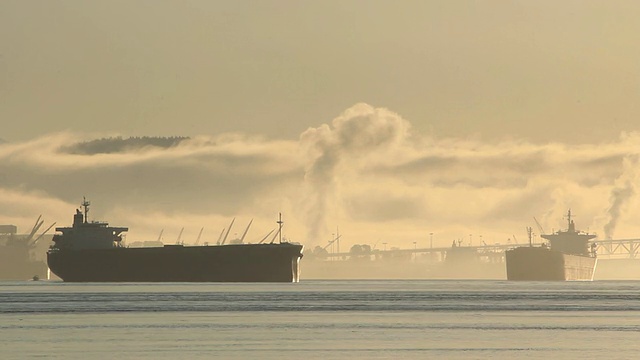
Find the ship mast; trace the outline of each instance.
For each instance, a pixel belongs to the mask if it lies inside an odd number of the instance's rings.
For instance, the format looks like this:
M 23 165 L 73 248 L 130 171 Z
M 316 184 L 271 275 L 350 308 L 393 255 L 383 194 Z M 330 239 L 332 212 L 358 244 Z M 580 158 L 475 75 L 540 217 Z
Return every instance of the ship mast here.
M 279 213 L 279 220 L 277 222 L 279 226 L 279 231 L 278 229 L 279 237 L 279 243 L 282 243 L 282 231 L 281 231 L 283 224 L 281 213 Z
M 575 229 L 575 225 L 573 221 L 572 219 L 571 221 L 571 211 L 569 208 L 567 216 L 568 222 L 568 227 L 567 232 L 571 233 L 575 233 L 577 232 Z
M 87 223 L 88 221 L 88 214 L 90 202 L 85 199 L 87 198 L 83 196 L 83 201 L 81 204 L 84 210 L 84 223 Z

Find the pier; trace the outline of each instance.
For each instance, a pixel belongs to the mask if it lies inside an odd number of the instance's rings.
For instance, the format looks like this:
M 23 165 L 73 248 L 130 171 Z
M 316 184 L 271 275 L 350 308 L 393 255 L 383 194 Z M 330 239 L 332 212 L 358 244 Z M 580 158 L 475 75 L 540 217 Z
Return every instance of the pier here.
M 328 260 L 347 260 L 356 256 L 358 257 L 369 256 L 373 259 L 394 258 L 400 258 L 415 259 L 419 256 L 422 258 L 432 259 L 436 261 L 442 261 L 446 258 L 446 254 L 455 249 L 464 250 L 471 252 L 475 251 L 480 256 L 495 257 L 495 254 L 503 254 L 506 250 L 522 246 L 528 246 L 525 244 L 510 243 L 512 244 L 501 244 L 472 246 L 438 247 L 398 249 L 394 248 L 390 249 L 374 249 L 367 253 L 335 252 L 330 252 L 323 256 Z M 599 259 L 640 259 L 640 239 L 615 239 L 610 240 L 601 240 L 593 241 L 597 244 L 596 249 Z M 533 246 L 541 246 L 541 243 L 537 243 Z

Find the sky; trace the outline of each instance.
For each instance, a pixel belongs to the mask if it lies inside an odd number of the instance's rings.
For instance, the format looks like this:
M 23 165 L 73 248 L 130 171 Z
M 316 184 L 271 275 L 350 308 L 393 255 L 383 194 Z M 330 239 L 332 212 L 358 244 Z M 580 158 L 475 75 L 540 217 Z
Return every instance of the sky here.
M 204 236 L 214 240 L 235 216 L 240 225 L 255 219 L 248 238 L 260 239 L 273 228 L 279 211 L 284 215 L 287 236 L 306 245 L 326 244 L 338 230 L 346 243 L 386 243 L 400 247 L 424 246 L 433 232 L 434 244 L 444 246 L 461 237 L 468 243 L 523 241 L 535 215 L 547 232 L 566 226 L 561 216 L 571 207 L 579 228 L 599 233 L 599 237 L 628 238 L 640 234 L 633 215 L 640 207 L 636 189 L 640 131 L 639 112 L 640 4 L 633 1 L 525 1 L 503 2 L 457 1 L 171 1 L 45 2 L 0 0 L 0 140 L 0 221 L 28 229 L 39 215 L 67 226 L 84 195 L 93 202 L 91 215 L 116 225 L 131 227 L 129 238 L 154 240 L 162 228 L 167 239 L 185 228 L 185 243 L 205 226 Z M 191 139 L 171 149 L 141 148 L 110 154 L 74 154 L 66 148 L 76 142 L 112 136 L 187 136 Z

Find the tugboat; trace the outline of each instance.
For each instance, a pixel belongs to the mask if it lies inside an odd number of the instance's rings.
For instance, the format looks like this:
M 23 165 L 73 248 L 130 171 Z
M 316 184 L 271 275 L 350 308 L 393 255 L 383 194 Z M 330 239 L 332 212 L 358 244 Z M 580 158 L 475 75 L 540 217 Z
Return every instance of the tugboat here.
M 571 209 L 567 214 L 568 228 L 565 232 L 561 230 L 549 235 L 541 235 L 541 237 L 549 241 L 549 244 L 544 244 L 535 248 L 532 243 L 532 230 L 528 227 L 529 239 L 529 247 L 519 247 L 505 252 L 506 258 L 507 280 L 549 281 L 593 281 L 597 261 L 596 252 L 596 243 L 589 241 L 597 236 L 576 230 L 574 222 L 571 218 Z
M 299 261 L 302 256 L 303 245 L 282 241 L 282 223 L 281 216 L 278 221 L 280 238 L 279 242 L 275 242 L 275 235 L 271 243 L 249 244 L 234 244 L 211 246 L 206 245 L 200 246 L 166 245 L 162 247 L 128 248 L 122 245 L 123 235 L 129 229 L 125 227 L 112 227 L 106 222 L 87 221 L 87 216 L 90 203 L 85 199 L 81 205 L 84 211 L 76 210 L 72 227 L 58 227 L 53 238 L 53 244 L 47 254 L 48 266 L 52 272 L 66 282 L 299 282 Z

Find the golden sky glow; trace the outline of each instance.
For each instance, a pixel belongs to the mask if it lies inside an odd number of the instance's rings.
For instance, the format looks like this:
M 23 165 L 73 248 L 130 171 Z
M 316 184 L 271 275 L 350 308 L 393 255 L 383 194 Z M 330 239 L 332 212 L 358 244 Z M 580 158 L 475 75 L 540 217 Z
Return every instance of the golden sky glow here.
M 0 219 L 27 229 L 40 212 L 60 224 L 68 223 L 83 194 L 94 200 L 94 215 L 115 225 L 130 226 L 133 234 L 147 239 L 185 227 L 195 235 L 203 225 L 214 238 L 233 216 L 256 218 L 254 238 L 272 229 L 278 211 L 284 212 L 289 236 L 300 242 L 325 243 L 339 225 L 346 243 L 374 243 L 380 240 L 406 248 L 435 232 L 438 245 L 449 245 L 457 237 L 503 243 L 514 234 L 522 238 L 534 215 L 549 229 L 560 227 L 567 208 L 572 207 L 579 228 L 617 237 L 634 237 L 640 232 L 631 215 L 640 211 L 636 190 L 640 135 L 639 66 L 640 3 L 633 1 L 400 1 L 76 1 L 34 2 L 0 0 L 0 138 L 7 142 L 0 146 Z M 112 135 L 187 135 L 193 139 L 172 150 L 146 149 L 115 154 L 75 155 L 63 151 L 66 144 Z

